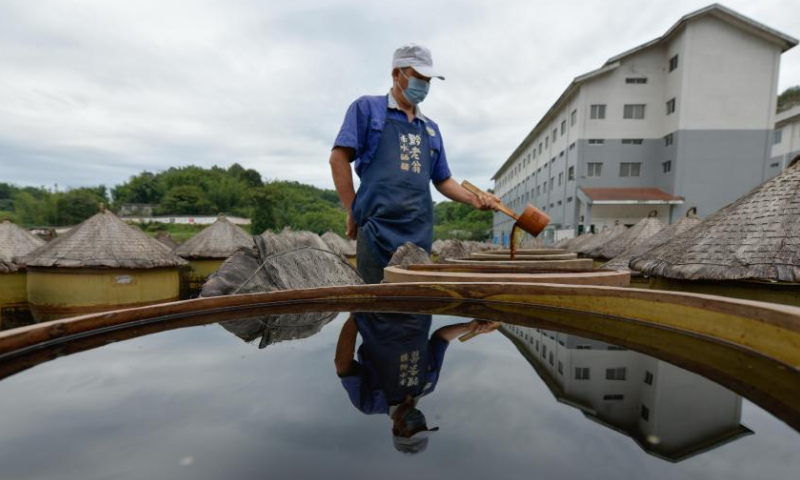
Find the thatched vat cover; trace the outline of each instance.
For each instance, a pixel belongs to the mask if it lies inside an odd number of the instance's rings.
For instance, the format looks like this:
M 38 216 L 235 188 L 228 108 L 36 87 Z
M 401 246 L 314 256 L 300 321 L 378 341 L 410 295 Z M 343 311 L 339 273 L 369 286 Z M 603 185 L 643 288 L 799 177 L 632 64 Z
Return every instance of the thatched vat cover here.
M 354 256 L 356 253 L 356 248 L 355 241 L 343 238 L 334 232 L 329 231 L 321 236 L 322 240 L 327 244 L 330 249 L 336 253 L 347 256 Z
M 173 239 L 169 233 L 165 232 L 158 232 L 154 238 L 157 241 L 168 248 L 171 251 L 175 249 L 179 244 Z
M 631 246 L 619 255 L 602 266 L 602 268 L 606 268 L 618 270 L 628 270 L 630 261 L 634 257 L 642 255 L 652 249 L 662 245 L 671 239 L 671 238 L 684 232 L 702 222 L 696 215 L 696 209 L 693 208 L 677 223 L 665 226 L 654 235 L 639 244 Z
M 631 260 L 631 267 L 648 275 L 681 280 L 756 280 L 800 283 L 800 161 L 786 169 L 783 173 L 759 186 L 737 201 L 725 207 L 695 227 L 673 238 L 663 245 Z
M 138 228 L 128 225 L 111 212 L 101 208 L 101 212 L 86 220 L 66 233 L 31 253 L 25 260 L 28 266 L 33 267 L 86 268 L 110 268 L 143 269 L 181 266 L 186 264 L 185 260 L 165 250 L 157 241 L 150 238 Z
M 564 244 L 558 248 L 563 248 L 570 252 L 577 253 L 578 248 L 583 244 L 589 241 L 594 237 L 595 233 L 588 232 L 573 238 L 568 241 Z
M 597 248 L 603 246 L 608 242 L 625 232 L 628 228 L 618 222 L 614 226 L 607 228 L 596 234 L 578 247 L 575 252 L 586 255 Z
M 441 239 L 438 239 L 433 242 L 431 250 L 431 253 L 434 254 L 438 255 L 441 251 L 442 247 L 445 245 L 445 241 Z
M 363 284 L 363 281 L 353 267 L 341 256 L 329 250 L 305 247 L 272 254 L 272 246 L 264 236 L 255 236 L 256 248 L 241 248 L 224 262 L 217 271 L 209 277 L 202 289 L 201 296 L 206 297 L 240 293 L 250 293 L 303 288 L 312 288 L 337 285 L 352 285 Z
M 654 215 L 658 212 L 652 212 L 649 216 L 639 221 L 635 225 L 601 246 L 587 253 L 591 257 L 611 259 L 619 255 L 628 248 L 642 243 L 662 229 L 665 225 Z
M 411 242 L 406 242 L 395 251 L 387 266 L 407 266 L 413 264 L 431 264 L 432 262 L 430 257 L 425 250 Z
M 27 231 L 8 220 L 3 220 L 0 224 L 0 273 L 9 273 L 14 272 L 25 265 L 20 259 L 46 243 Z
M 236 225 L 232 223 L 223 215 L 219 215 L 216 221 L 196 235 L 179 246 L 173 251 L 176 255 L 188 259 L 222 259 L 227 258 L 231 255 L 240 247 L 253 247 L 252 236 Z
M 268 230 L 264 232 L 261 236 L 266 242 L 266 254 L 271 255 L 291 251 L 300 248 L 313 248 L 328 251 L 332 251 L 328 245 L 320 236 L 315 233 L 307 231 L 294 231 L 287 227 L 281 233 L 276 234 Z

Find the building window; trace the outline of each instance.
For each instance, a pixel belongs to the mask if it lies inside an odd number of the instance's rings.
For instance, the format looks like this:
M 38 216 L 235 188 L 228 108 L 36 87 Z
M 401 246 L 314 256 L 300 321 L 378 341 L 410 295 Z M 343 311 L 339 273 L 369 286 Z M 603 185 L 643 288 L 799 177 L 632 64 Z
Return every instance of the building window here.
M 575 148 L 576 144 L 574 141 L 571 145 L 570 143 L 569 150 L 573 150 Z
M 554 183 L 555 177 L 551 177 L 550 180 L 549 184 L 549 188 L 551 191 L 554 187 Z M 552 203 L 551 206 L 552 208 Z
M 664 137 L 665 145 L 665 146 L 669 146 L 673 145 L 674 139 L 672 132 Z
M 547 192 L 547 183 L 546 181 L 542 184 L 543 190 L 542 188 L 544 194 L 545 193 Z
M 606 369 L 606 379 L 611 380 L 624 381 L 626 378 L 626 367 L 620 367 L 616 368 L 612 368 Z
M 554 366 L 554 356 L 552 350 L 549 354 L 549 364 L 552 366 Z
M 573 200 L 573 196 L 572 198 L 571 196 L 567 198 L 567 203 L 571 203 Z
M 563 375 L 563 364 L 560 360 L 558 363 L 558 373 Z
M 566 129 L 566 120 L 563 120 L 561 123 L 561 130 L 560 130 L 562 137 L 565 133 Z
M 552 165 L 555 161 L 556 159 L 557 158 L 553 157 L 550 162 Z
M 535 349 L 538 353 L 539 349 L 539 340 L 536 340 L 535 345 Z
M 571 126 L 575 126 L 576 125 L 577 117 L 577 110 L 573 110 L 571 113 Z
M 649 419 L 649 410 L 646 406 L 642 405 L 641 408 L 641 418 L 646 421 L 650 420 Z
M 676 100 L 677 99 L 673 98 L 666 102 L 666 114 L 669 115 L 675 112 L 676 104 Z
M 780 144 L 782 141 L 782 130 L 778 130 L 774 131 L 774 144 Z
M 645 119 L 645 104 L 625 104 L 624 108 L 623 119 Z
M 563 181 L 563 172 L 560 172 L 558 175 L 558 186 L 561 186 Z
M 560 199 L 558 202 L 557 200 L 557 205 L 560 206 L 562 205 L 562 201 Z M 563 342 L 559 342 L 562 343 L 563 345 Z
M 603 145 L 604 143 L 604 139 L 589 139 L 588 142 L 588 144 L 593 145 Z
M 536 194 L 537 196 L 540 195 L 540 186 L 537 185 L 536 190 Z
M 576 347 L 576 349 L 581 350 L 589 350 L 591 349 L 591 345 L 585 344 L 578 344 Z
M 553 142 L 555 142 L 557 137 L 558 129 L 556 128 L 557 129 L 553 129 L 552 136 Z
M 641 163 L 631 163 L 621 162 L 620 164 L 620 168 L 619 177 L 640 177 Z
M 546 345 L 543 344 L 542 347 L 542 358 L 546 358 L 547 349 Z
M 540 141 L 538 147 L 538 151 L 541 155 L 543 148 L 542 144 Z
M 565 151 L 563 150 L 559 153 L 559 157 L 563 157 L 565 153 Z
M 578 367 L 576 368 L 575 369 L 575 379 L 578 380 L 589 380 L 590 378 L 590 369 L 588 368 L 584 368 Z
M 548 148 L 549 146 L 549 137 L 545 137 L 545 147 Z
M 634 145 L 640 145 L 643 143 L 643 139 L 622 139 L 621 143 L 623 144 Z
M 550 203 L 550 207 L 551 209 L 555 206 L 554 205 L 553 203 Z
M 608 401 L 620 401 L 624 400 L 624 395 L 620 394 L 608 394 L 603 396 L 603 400 Z
M 587 177 L 600 177 L 602 170 L 602 163 L 598 162 L 597 163 L 589 162 L 587 165 Z
M 647 371 L 646 370 L 644 381 L 644 383 L 648 385 L 652 385 L 653 379 L 653 375 L 651 372 Z
M 605 119 L 606 115 L 606 104 L 595 104 L 590 106 L 590 119 Z
M 626 79 L 626 84 L 646 84 L 647 82 L 647 78 L 643 77 L 629 77 L 627 78 Z
M 666 162 L 662 162 L 662 165 L 663 173 L 669 173 L 671 170 L 671 161 L 664 161 Z
M 770 164 L 770 168 L 776 168 L 780 166 L 780 163 L 779 162 L 775 162 L 775 163 Z
M 669 59 L 669 72 L 671 72 L 678 68 L 678 56 L 676 53 L 676 55 Z

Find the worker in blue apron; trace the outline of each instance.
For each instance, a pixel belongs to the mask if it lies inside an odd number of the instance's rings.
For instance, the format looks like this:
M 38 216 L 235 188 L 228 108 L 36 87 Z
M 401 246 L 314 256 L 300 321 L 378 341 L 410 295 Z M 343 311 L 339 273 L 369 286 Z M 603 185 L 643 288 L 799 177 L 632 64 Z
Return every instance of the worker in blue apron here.
M 482 334 L 493 331 L 500 324 L 478 320 L 445 326 L 430 335 L 431 315 L 392 313 L 354 313 L 344 324 L 338 340 L 335 361 L 337 373 L 353 405 L 361 412 L 367 414 L 386 414 L 391 418 L 393 442 L 396 449 L 405 453 L 418 453 L 427 447 L 429 436 L 439 428 L 429 428 L 424 415 L 417 407 L 419 399 L 433 392 L 438 383 L 445 353 L 451 340 L 468 333 Z M 362 343 L 357 352 L 357 360 L 353 358 L 355 353 L 356 333 L 361 335 Z
M 480 209 L 497 209 L 499 198 L 493 195 L 476 196 L 465 189 L 451 177 L 438 125 L 422 114 L 418 106 L 427 96 L 432 78 L 445 79 L 434 70 L 430 50 L 410 43 L 396 50 L 393 57 L 393 85 L 388 95 L 361 97 L 350 106 L 331 153 L 330 162 L 336 190 L 348 213 L 346 229 L 348 237 L 357 239 L 357 268 L 366 283 L 381 283 L 383 270 L 398 247 L 409 241 L 430 252 L 433 239 L 433 207 L 429 184 L 431 180 L 439 192 L 449 199 L 468 204 Z M 351 161 L 360 180 L 358 192 L 354 191 Z

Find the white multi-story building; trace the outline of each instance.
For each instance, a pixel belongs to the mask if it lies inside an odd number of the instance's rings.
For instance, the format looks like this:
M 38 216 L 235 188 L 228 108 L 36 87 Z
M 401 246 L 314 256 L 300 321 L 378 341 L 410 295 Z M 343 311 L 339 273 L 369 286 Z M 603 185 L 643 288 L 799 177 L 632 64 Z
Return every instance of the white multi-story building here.
M 734 393 L 702 377 L 651 357 L 606 343 L 553 331 L 505 324 L 500 330 L 509 337 L 551 391 L 558 401 L 579 409 L 590 419 L 629 436 L 647 453 L 672 462 L 677 462 L 720 446 L 752 433 L 750 429 L 741 425 L 741 397 Z
M 790 165 L 794 161 L 800 159 L 800 104 L 793 107 L 776 115 L 771 160 L 769 168 L 770 177 L 775 175 Z
M 796 45 L 798 41 L 716 3 L 685 16 L 659 38 L 609 59 L 602 67 L 576 78 L 493 176 L 495 191 L 511 208 L 521 212 L 528 202 L 545 211 L 552 218 L 546 234 L 552 240 L 556 232 L 569 236 L 587 230 L 597 230 L 616 221 L 631 225 L 655 209 L 663 222 L 672 223 L 695 205 L 701 218 L 715 211 L 781 171 L 770 160 L 773 141 L 778 75 L 781 54 Z M 500 214 L 494 214 L 494 242 L 507 243 L 513 221 Z

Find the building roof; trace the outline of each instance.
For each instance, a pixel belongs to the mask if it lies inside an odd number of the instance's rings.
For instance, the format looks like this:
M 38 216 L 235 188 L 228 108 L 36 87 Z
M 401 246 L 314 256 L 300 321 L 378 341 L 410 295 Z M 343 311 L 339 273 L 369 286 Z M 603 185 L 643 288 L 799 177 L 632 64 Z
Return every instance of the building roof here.
M 602 204 L 682 204 L 685 198 L 678 196 L 674 196 L 657 188 L 627 188 L 623 187 L 603 188 L 599 188 L 579 187 L 579 194 L 582 200 L 595 205 Z
M 742 15 L 722 5 L 715 3 L 683 16 L 662 36 L 626 51 L 607 60 L 600 68 L 575 77 L 565 90 L 521 143 L 491 178 L 494 181 L 513 161 L 538 135 L 561 108 L 577 91 L 584 82 L 614 70 L 620 65 L 620 61 L 653 46 L 659 45 L 668 40 L 688 22 L 705 16 L 710 15 L 731 25 L 740 28 L 771 42 L 780 45 L 782 53 L 798 45 L 798 40 Z
M 781 127 L 786 124 L 791 122 L 800 121 L 800 103 L 786 110 L 776 114 L 775 121 L 775 128 Z
M 758 280 L 763 281 L 800 283 L 800 161 L 787 168 L 784 172 L 756 188 L 735 202 L 723 208 L 693 228 L 671 239 L 663 245 L 631 259 L 630 267 L 649 275 L 681 280 Z
M 141 229 L 128 225 L 112 213 L 101 207 L 101 212 L 93 216 L 56 239 L 34 251 L 24 259 L 29 267 L 96 268 L 111 268 L 142 269 L 185 266 L 186 261 L 169 252 L 157 241 L 148 237 Z

